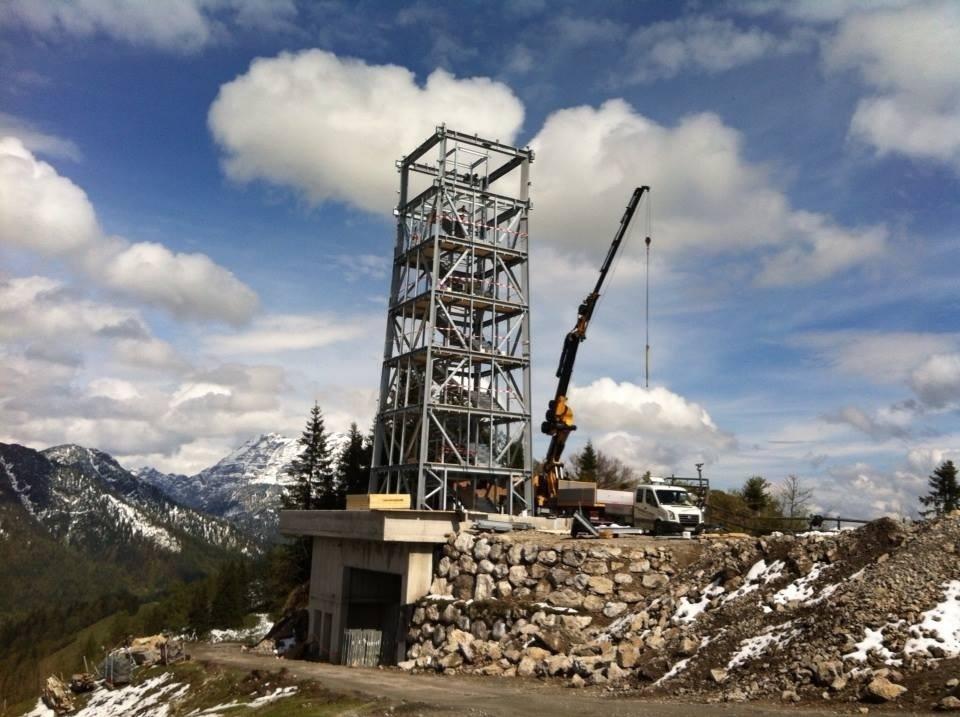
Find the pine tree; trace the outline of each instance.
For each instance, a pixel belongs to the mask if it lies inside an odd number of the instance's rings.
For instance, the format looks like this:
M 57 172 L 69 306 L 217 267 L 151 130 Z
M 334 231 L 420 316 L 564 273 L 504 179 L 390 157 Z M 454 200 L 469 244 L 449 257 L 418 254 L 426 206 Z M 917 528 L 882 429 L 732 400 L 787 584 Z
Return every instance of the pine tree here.
M 756 475 L 747 479 L 740 493 L 748 508 L 753 512 L 757 513 L 770 506 L 772 501 L 770 493 L 770 484 L 762 476 Z
M 337 481 L 344 495 L 355 494 L 364 494 L 368 492 L 370 471 L 370 464 L 372 456 L 372 445 L 360 432 L 356 423 L 351 423 L 346 442 L 340 454 L 337 466 Z
M 940 516 L 957 509 L 960 505 L 960 485 L 957 478 L 957 468 L 951 460 L 946 460 L 937 468 L 929 478 L 930 494 L 920 497 L 919 501 L 930 509 L 920 512 L 925 516 L 931 515 Z
M 283 504 L 284 509 L 329 509 L 338 507 L 342 494 L 337 483 L 328 446 L 324 422 L 319 406 L 315 403 L 308 418 L 306 427 L 298 442 L 301 447 L 301 453 L 289 465 L 286 472 L 295 481 L 284 491 Z
M 597 453 L 589 439 L 583 449 L 577 457 L 576 462 L 578 480 L 596 482 L 597 478 L 598 460 Z

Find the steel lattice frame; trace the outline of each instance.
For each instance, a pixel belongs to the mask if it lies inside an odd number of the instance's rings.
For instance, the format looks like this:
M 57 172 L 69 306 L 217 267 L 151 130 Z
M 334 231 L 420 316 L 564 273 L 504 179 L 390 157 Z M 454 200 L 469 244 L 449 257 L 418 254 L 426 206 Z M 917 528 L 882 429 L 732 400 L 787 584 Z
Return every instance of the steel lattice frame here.
M 496 509 L 515 514 L 532 507 L 531 458 L 529 282 L 528 260 L 529 166 L 534 154 L 528 149 L 519 149 L 439 127 L 434 135 L 397 163 L 400 175 L 396 241 L 370 485 L 370 493 L 410 493 L 417 509 L 451 509 L 458 501 L 470 509 Z M 435 150 L 436 162 L 424 163 L 422 159 Z

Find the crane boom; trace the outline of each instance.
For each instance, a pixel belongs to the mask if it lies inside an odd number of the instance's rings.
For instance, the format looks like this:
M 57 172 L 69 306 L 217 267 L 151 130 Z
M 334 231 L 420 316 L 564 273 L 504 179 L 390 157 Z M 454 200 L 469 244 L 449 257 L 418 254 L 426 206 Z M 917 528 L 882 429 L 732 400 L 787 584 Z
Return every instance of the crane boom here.
M 646 185 L 635 189 L 627 205 L 619 226 L 602 265 L 595 287 L 580 304 L 575 326 L 565 337 L 556 374 L 558 381 L 554 398 L 550 401 L 541 429 L 544 434 L 552 436 L 541 471 L 536 481 L 538 507 L 543 508 L 549 500 L 556 496 L 560 481 L 563 476 L 562 456 L 568 436 L 576 427 L 573 422 L 573 412 L 567 401 L 567 394 L 579 346 L 586 338 L 586 331 L 592 317 L 604 283 L 626 234 L 641 198 L 650 189 Z

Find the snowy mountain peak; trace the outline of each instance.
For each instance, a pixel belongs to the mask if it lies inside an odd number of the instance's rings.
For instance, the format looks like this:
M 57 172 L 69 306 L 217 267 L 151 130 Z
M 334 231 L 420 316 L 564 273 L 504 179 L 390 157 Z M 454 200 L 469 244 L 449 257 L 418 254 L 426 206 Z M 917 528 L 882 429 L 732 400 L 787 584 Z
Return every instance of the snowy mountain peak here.
M 274 433 L 268 433 L 248 440 L 213 466 L 200 472 L 207 482 L 214 483 L 241 481 L 249 484 L 262 483 L 272 485 L 279 485 L 286 482 L 285 470 L 290 463 L 299 453 L 299 447 L 296 440 Z
M 214 465 L 191 476 L 165 474 L 150 468 L 141 468 L 136 473 L 140 479 L 160 489 L 176 500 L 189 506 L 234 522 L 253 535 L 270 535 L 276 532 L 283 487 L 291 481 L 285 471 L 300 452 L 298 440 L 275 433 L 267 433 L 249 439 Z M 332 456 L 336 457 L 346 442 L 347 434 L 333 433 L 328 435 L 328 447 Z

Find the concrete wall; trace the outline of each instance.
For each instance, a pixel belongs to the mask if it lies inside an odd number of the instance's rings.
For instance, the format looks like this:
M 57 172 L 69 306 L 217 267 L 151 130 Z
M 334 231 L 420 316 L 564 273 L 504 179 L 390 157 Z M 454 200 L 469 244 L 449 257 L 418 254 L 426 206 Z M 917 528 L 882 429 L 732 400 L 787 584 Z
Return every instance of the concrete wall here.
M 347 597 L 345 593 L 347 568 L 355 568 L 401 575 L 401 589 L 396 601 L 401 605 L 411 604 L 428 594 L 433 577 L 433 543 L 393 543 L 365 540 L 338 539 L 314 537 L 309 604 L 311 638 L 320 644 L 320 657 L 335 663 L 340 661 L 341 642 L 346 619 Z M 398 645 L 398 659 L 402 659 L 405 648 L 401 641 Z

